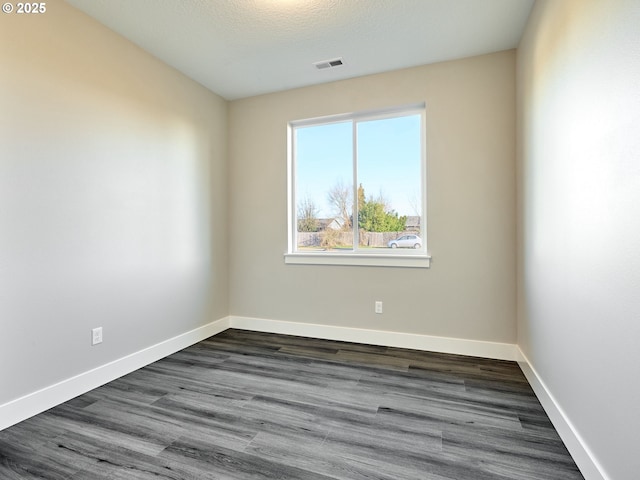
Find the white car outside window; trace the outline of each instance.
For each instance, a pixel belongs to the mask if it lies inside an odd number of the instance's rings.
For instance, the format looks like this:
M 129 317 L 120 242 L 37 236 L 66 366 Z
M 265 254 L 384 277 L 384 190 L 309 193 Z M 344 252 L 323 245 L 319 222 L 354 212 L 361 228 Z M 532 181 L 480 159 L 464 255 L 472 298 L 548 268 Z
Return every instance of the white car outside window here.
M 404 235 L 394 240 L 391 240 L 388 244 L 388 248 L 413 248 L 417 249 L 422 246 L 422 242 L 421 238 L 417 235 Z

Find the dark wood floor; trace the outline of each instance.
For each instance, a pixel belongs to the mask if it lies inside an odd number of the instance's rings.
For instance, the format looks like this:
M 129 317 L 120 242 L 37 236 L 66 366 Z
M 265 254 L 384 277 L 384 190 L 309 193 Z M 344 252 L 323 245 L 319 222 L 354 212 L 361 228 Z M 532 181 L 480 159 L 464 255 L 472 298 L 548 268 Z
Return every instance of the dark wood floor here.
M 113 479 L 293 479 L 308 480 L 353 479 L 436 480 L 531 479 L 583 479 L 516 363 L 269 334 L 229 330 L 30 419 L 0 433 L 0 479 Z

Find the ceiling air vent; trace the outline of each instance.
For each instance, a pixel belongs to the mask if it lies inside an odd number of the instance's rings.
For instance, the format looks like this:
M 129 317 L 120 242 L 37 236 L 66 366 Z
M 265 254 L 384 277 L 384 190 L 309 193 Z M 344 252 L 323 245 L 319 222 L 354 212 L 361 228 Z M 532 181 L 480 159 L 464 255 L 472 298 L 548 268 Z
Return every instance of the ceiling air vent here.
M 343 60 L 341 57 L 339 58 L 329 60 L 321 61 L 313 63 L 313 64 L 318 70 L 333 68 L 338 67 L 343 65 Z

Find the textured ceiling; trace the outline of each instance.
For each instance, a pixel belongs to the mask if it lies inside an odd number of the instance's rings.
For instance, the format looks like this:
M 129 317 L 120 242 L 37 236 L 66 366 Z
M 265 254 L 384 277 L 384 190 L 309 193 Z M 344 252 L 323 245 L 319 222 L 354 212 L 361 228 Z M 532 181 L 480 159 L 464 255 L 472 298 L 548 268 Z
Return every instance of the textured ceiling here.
M 534 0 L 66 0 L 71 4 L 211 90 L 229 100 L 298 87 L 509 49 L 517 46 Z M 344 66 L 323 70 L 316 69 L 312 63 L 337 57 L 344 58 Z

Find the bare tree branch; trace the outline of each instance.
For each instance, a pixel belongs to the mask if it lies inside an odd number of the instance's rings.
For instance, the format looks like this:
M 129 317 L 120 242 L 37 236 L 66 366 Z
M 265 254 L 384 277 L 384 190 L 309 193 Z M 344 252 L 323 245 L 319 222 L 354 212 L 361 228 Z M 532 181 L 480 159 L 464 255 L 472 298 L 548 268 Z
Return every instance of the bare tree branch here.
M 313 201 L 306 196 L 299 204 L 297 208 L 297 228 L 299 232 L 316 232 L 319 227 L 319 222 L 317 216 L 318 210 Z
M 351 214 L 353 206 L 352 197 L 352 190 L 350 186 L 344 185 L 343 181 L 338 181 L 329 191 L 327 194 L 327 200 L 333 208 L 334 214 L 342 220 L 342 229 L 349 229 L 352 227 L 351 220 Z

